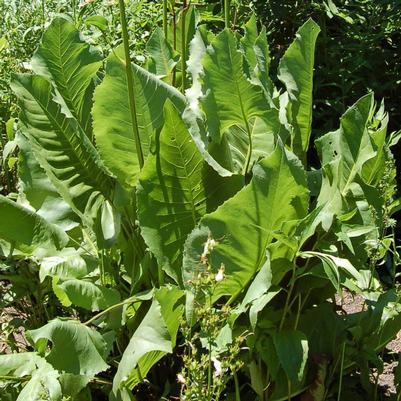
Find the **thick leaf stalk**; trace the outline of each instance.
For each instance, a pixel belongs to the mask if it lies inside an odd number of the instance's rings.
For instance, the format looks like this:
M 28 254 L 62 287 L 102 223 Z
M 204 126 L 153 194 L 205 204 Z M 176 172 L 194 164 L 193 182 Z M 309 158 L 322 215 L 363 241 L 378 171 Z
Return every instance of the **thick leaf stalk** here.
M 182 80 L 182 90 L 183 94 L 185 92 L 186 84 L 186 61 L 187 57 L 186 46 L 187 48 L 186 39 L 186 16 L 188 9 L 188 7 L 187 0 L 184 0 L 183 2 L 181 18 L 181 58 Z
M 225 26 L 226 28 L 230 28 L 230 0 L 225 0 L 224 3 L 224 10 L 225 22 Z
M 139 134 L 139 130 L 137 118 L 136 104 L 135 100 L 134 87 L 134 78 L 132 72 L 130 57 L 129 46 L 129 38 L 128 34 L 126 17 L 124 0 L 119 0 L 120 14 L 122 29 L 123 42 L 124 46 L 125 58 L 125 63 L 127 79 L 130 108 L 131 117 L 133 124 L 133 128 L 135 141 L 138 160 L 140 168 L 142 169 L 144 162 L 144 158 Z

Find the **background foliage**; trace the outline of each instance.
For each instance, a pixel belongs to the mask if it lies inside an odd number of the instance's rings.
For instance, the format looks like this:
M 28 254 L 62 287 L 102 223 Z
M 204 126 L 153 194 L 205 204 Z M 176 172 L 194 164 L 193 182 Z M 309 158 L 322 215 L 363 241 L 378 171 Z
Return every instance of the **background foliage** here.
M 5 14 L 2 42 L 4 68 L 3 155 L 3 194 L 0 198 L 0 260 L 3 324 L 2 343 L 7 354 L 0 356 L 0 384 L 8 400 L 24 401 L 33 396 L 51 401 L 106 399 L 117 401 L 178 397 L 182 400 L 305 400 L 378 400 L 378 376 L 389 356 L 383 349 L 401 328 L 399 281 L 400 260 L 394 218 L 400 207 L 392 149 L 401 135 L 388 132 L 391 120 L 384 105 L 364 85 L 376 86 L 378 59 L 357 58 L 350 48 L 380 43 L 379 49 L 387 57 L 398 48 L 386 46 L 398 32 L 396 10 L 384 2 L 323 3 L 295 2 L 291 10 L 274 2 L 232 2 L 229 14 L 223 18 L 221 1 L 205 1 L 196 9 L 174 1 L 164 2 L 171 14 L 167 22 L 161 18 L 162 3 L 135 2 L 127 9 L 131 42 L 127 43 L 117 4 L 89 0 L 81 4 L 37 2 L 30 9 L 27 3 L 1 3 Z M 340 298 L 344 294 L 361 300 L 356 310 L 344 311 Z M 366 20 L 380 11 L 389 14 L 378 30 Z M 37 50 L 24 45 L 26 40 L 44 34 Z M 385 95 L 395 101 L 391 85 L 378 85 Z M 329 62 L 332 54 L 344 61 L 344 68 Z M 268 29 L 250 13 L 253 7 Z M 389 80 L 397 86 L 396 67 Z M 399 373 L 395 372 L 395 384 L 400 385 Z

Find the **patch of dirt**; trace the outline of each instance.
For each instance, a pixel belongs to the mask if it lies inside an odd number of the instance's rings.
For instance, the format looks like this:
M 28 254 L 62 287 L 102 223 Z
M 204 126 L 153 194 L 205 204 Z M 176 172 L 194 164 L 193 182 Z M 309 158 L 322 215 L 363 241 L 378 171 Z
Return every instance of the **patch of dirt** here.
M 347 291 L 343 291 L 342 297 L 336 294 L 336 303 L 345 314 L 351 314 L 358 313 L 366 309 L 364 298 L 360 295 L 353 295 Z M 380 388 L 385 396 L 391 396 L 396 394 L 394 371 L 398 365 L 398 361 L 392 360 L 388 362 L 384 362 L 383 371 L 379 376 L 378 383 Z M 401 353 L 401 330 L 397 335 L 395 339 L 388 343 L 384 352 L 389 353 L 397 354 Z
M 20 353 L 26 351 L 29 345 L 26 339 L 25 335 L 25 331 L 22 324 L 26 317 L 21 315 L 23 314 L 12 307 L 6 307 L 1 310 L 0 317 L 0 354 L 11 353 L 12 351 L 17 349 Z

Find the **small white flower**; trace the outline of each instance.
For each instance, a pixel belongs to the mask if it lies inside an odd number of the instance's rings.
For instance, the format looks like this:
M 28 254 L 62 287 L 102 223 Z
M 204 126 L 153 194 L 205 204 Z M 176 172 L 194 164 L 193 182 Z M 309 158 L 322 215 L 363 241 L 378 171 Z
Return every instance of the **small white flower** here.
M 222 368 L 221 363 L 216 357 L 212 357 L 211 360 L 213 363 L 215 371 L 215 376 L 222 376 L 223 372 Z
M 215 281 L 218 282 L 222 281 L 224 278 L 225 265 L 222 262 L 220 268 L 218 271 L 215 277 Z
M 218 243 L 212 238 L 209 236 L 204 246 L 203 252 L 201 256 L 201 262 L 205 265 L 207 261 L 207 257 L 213 249 Z
M 180 373 L 178 374 L 177 375 L 177 381 L 182 384 L 185 384 L 186 382 L 186 381 L 182 374 Z
M 92 2 L 94 1 L 92 0 L 81 0 L 79 6 L 82 7 L 83 7 L 91 3 Z

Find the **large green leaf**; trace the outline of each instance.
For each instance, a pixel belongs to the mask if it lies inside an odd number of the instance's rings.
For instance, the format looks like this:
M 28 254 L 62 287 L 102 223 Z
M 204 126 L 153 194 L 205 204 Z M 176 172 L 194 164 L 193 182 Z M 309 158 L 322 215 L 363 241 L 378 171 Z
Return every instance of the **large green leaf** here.
M 206 132 L 205 126 L 204 115 L 200 107 L 200 101 L 203 96 L 202 89 L 202 84 L 200 78 L 203 73 L 203 66 L 201 61 L 206 53 L 207 48 L 214 37 L 213 33 L 207 30 L 207 26 L 201 25 L 198 29 L 190 44 L 190 56 L 187 63 L 187 71 L 192 78 L 192 86 L 185 91 L 188 104 L 183 114 L 183 118 L 188 126 L 192 137 L 202 156 L 209 165 L 223 177 L 232 176 L 232 169 L 230 164 L 230 160 L 221 160 L 221 153 L 219 148 L 217 154 L 211 155 L 209 148 L 209 139 Z M 220 155 L 219 160 L 215 158 Z
M 342 195 L 345 196 L 349 190 L 351 184 L 360 173 L 364 164 L 377 154 L 373 146 L 372 139 L 369 134 L 368 125 L 373 106 L 374 99 L 371 93 L 359 99 L 352 107 L 351 106 L 341 118 L 340 123 L 340 128 L 321 137 L 316 142 L 317 146 L 320 152 L 323 166 L 327 165 L 337 158 L 340 159 L 339 181 L 338 184 Z
M 106 75 L 102 82 L 95 90 L 93 113 L 95 135 L 100 154 L 105 164 L 124 186 L 132 186 L 136 184 L 139 168 L 133 131 L 133 125 L 130 114 L 127 82 L 125 66 L 123 59 L 123 50 L 120 46 L 107 59 Z M 138 125 L 144 156 L 148 155 L 150 139 L 155 129 L 160 128 L 163 123 L 163 107 L 166 99 L 170 99 L 181 112 L 185 106 L 185 98 L 175 89 L 140 67 L 132 63 L 132 69 L 135 82 L 135 96 Z
M 269 76 L 270 61 L 271 61 L 265 26 L 263 27 L 260 33 L 258 33 L 256 17 L 252 15 L 249 21 L 245 25 L 245 35 L 240 40 L 247 63 L 244 64 L 245 71 L 252 82 L 257 84 L 262 87 L 267 98 L 270 99 L 273 94 L 273 85 Z
M 309 141 L 311 133 L 312 115 L 312 105 L 314 54 L 316 40 L 320 30 L 319 26 L 310 18 L 297 32 L 296 38 L 287 50 L 280 61 L 278 72 L 278 77 L 285 85 L 288 93 L 291 106 L 290 109 L 290 122 L 294 128 L 293 150 L 299 157 L 304 158 L 309 145 Z
M 64 280 L 71 279 L 79 279 L 89 275 L 98 267 L 98 261 L 92 257 L 82 253 L 84 252 L 68 247 L 63 249 L 59 252 L 55 253 L 50 256 L 43 258 L 40 263 L 40 268 L 39 275 L 41 282 L 48 276 L 52 277 L 56 276 Z
M 94 87 L 93 81 L 96 74 L 102 63 L 102 58 L 100 54 L 81 39 L 81 35 L 72 22 L 60 17 L 56 17 L 52 22 L 45 32 L 40 45 L 32 60 L 32 66 L 35 73 L 45 76 L 53 82 L 60 93 L 65 103 L 84 131 L 90 136 L 92 129 L 91 115 L 92 99 Z
M 245 174 L 246 170 L 248 157 L 250 166 L 258 160 L 271 154 L 274 149 L 276 136 L 280 131 L 281 127 L 276 110 L 272 109 L 268 113 L 270 118 L 268 123 L 258 117 L 252 119 L 247 123 L 250 130 L 250 137 L 248 136 L 247 127 L 240 125 L 235 125 L 226 131 L 226 137 L 231 156 L 232 164 L 231 168 L 234 173 Z M 249 148 L 250 140 L 252 143 L 252 149 Z M 251 154 L 249 155 L 250 150 Z
M 304 375 L 309 350 L 307 337 L 302 332 L 294 330 L 295 331 L 282 331 L 275 334 L 273 338 L 275 347 L 280 363 L 287 375 L 288 379 L 295 383 L 301 381 Z
M 377 186 L 385 173 L 385 166 L 386 162 L 390 156 L 388 150 L 386 142 L 388 122 L 389 124 L 389 118 L 388 114 L 384 112 L 384 105 L 382 105 L 374 117 L 375 123 L 377 125 L 376 129 L 370 129 L 369 132 L 373 143 L 377 153 L 376 157 L 369 160 L 363 165 L 362 176 L 365 182 L 371 185 Z
M 248 22 L 244 25 L 245 33 L 243 37 L 240 40 L 247 63 L 245 66 L 250 70 L 246 71 L 249 78 L 251 78 L 254 72 L 255 68 L 257 64 L 257 60 L 254 48 L 255 43 L 258 37 L 258 33 L 256 16 L 252 15 Z
M 274 86 L 271 79 L 269 75 L 270 62 L 271 62 L 269 47 L 267 39 L 266 29 L 264 26 L 256 40 L 253 48 L 255 53 L 256 59 L 256 65 L 254 68 L 254 72 L 256 81 L 263 87 L 266 97 L 270 99 L 273 96 Z
M 186 21 L 185 22 L 185 32 L 186 54 L 188 55 L 189 46 L 191 41 L 195 35 L 197 26 L 200 20 L 199 12 L 195 6 L 190 5 L 185 14 Z M 176 44 L 175 49 L 181 54 L 182 48 L 182 25 L 181 23 L 182 13 L 181 11 L 175 25 L 176 31 L 176 36 L 175 34 Z M 169 28 L 168 39 L 173 48 L 174 46 L 174 36 L 173 32 L 174 28 L 174 24 L 172 20 Z M 176 67 L 180 68 L 180 64 Z
M 73 213 L 70 207 L 62 198 L 37 160 L 28 139 L 19 132 L 16 138 L 19 150 L 18 155 L 19 198 L 24 204 L 27 200 L 31 206 L 36 209 L 37 213 L 50 223 L 56 224 L 64 230 L 69 230 L 76 226 L 79 219 L 77 215 Z
M 91 206 L 99 200 L 101 195 L 110 198 L 112 195 L 114 184 L 111 178 L 107 174 L 102 165 L 96 150 L 77 122 L 71 115 L 66 108 L 56 101 L 57 96 L 50 82 L 45 77 L 28 75 L 16 75 L 12 83 L 12 87 L 19 99 L 20 111 L 20 127 L 23 133 L 29 138 L 35 157 L 63 198 L 81 218 L 85 220 L 85 212 L 89 213 Z
M 345 198 L 350 192 L 361 173 L 364 164 L 376 155 L 371 138 L 368 131 L 368 123 L 371 113 L 373 105 L 373 96 L 370 94 L 361 98 L 350 108 L 346 112 L 341 118 L 340 128 L 323 136 L 316 141 L 316 144 L 320 153 L 323 166 L 322 171 L 323 174 L 322 185 L 318 199 L 318 206 L 323 206 L 318 219 L 322 221 L 324 230 L 328 230 L 335 214 L 351 212 L 345 206 Z
M 179 114 L 171 102 L 166 102 L 164 115 L 165 123 L 160 133 L 156 138 L 156 153 L 148 158 L 141 173 L 138 188 L 138 215 L 142 234 L 151 251 L 156 255 L 159 264 L 173 277 L 181 277 L 179 270 L 181 263 L 182 248 L 187 236 L 205 213 L 213 211 L 220 204 L 235 193 L 241 186 L 241 177 L 222 178 L 204 161 Z
M 0 385 L 3 384 L 3 378 L 12 378 L 27 380 L 18 397 L 16 401 L 46 400 L 51 401 L 61 401 L 62 397 L 62 391 L 61 386 L 58 380 L 60 374 L 43 358 L 36 353 L 32 352 L 18 353 L 0 356 Z
M 146 46 L 146 50 L 150 56 L 150 60 L 148 62 L 148 70 L 157 76 L 161 78 L 168 77 L 170 73 L 178 61 L 179 57 L 165 37 L 163 31 L 160 27 L 157 27 L 151 36 Z
M 207 117 L 207 122 L 209 131 L 212 137 L 219 138 L 222 133 L 228 128 L 235 124 L 241 124 L 246 127 L 249 133 L 248 122 L 252 117 L 263 116 L 269 107 L 262 90 L 260 86 L 254 85 L 248 80 L 244 73 L 243 66 L 243 56 L 241 52 L 237 47 L 237 42 L 233 33 L 229 30 L 225 28 L 212 42 L 203 59 L 203 91 L 206 95 L 202 102 L 203 108 Z
M 176 337 L 180 321 L 183 311 L 183 306 L 178 302 L 184 293 L 175 287 L 170 288 L 164 287 L 156 291 L 154 299 L 146 315 L 131 338 L 119 364 L 118 369 L 113 382 L 113 392 L 116 397 L 120 391 L 124 391 L 124 387 L 131 389 L 141 382 L 146 376 L 151 367 L 167 353 L 171 353 L 175 345 Z
M 66 245 L 68 241 L 67 235 L 58 227 L 48 222 L 39 215 L 1 195 L 0 196 L 0 238 L 1 238 L 27 251 L 32 251 L 38 247 L 47 249 L 54 248 L 60 249 Z
M 51 321 L 44 326 L 38 329 L 29 331 L 31 337 L 35 343 L 42 339 L 50 340 L 52 344 L 50 353 L 46 356 L 46 360 L 56 369 L 61 372 L 71 373 L 71 374 L 88 376 L 92 377 L 98 373 L 107 369 L 109 365 L 105 362 L 107 345 L 101 334 L 94 330 L 75 320 L 62 320 L 58 318 Z
M 306 215 L 308 207 L 308 193 L 305 174 L 298 159 L 291 154 L 287 154 L 280 142 L 273 153 L 254 167 L 253 172 L 253 177 L 249 185 L 244 188 L 232 198 L 227 201 L 214 212 L 203 217 L 200 222 L 200 229 L 196 229 L 190 236 L 185 246 L 184 267 L 184 283 L 192 279 L 196 271 L 201 268 L 200 256 L 208 236 L 212 236 L 218 243 L 210 254 L 210 260 L 213 267 L 218 269 L 222 262 L 225 266 L 226 277 L 216 287 L 216 297 L 223 295 L 230 295 L 234 297 L 246 287 L 263 264 L 266 257 L 266 249 L 273 239 L 275 230 L 279 230 L 284 222 L 302 218 Z
M 53 287 L 62 304 L 67 307 L 73 305 L 92 311 L 96 311 L 103 310 L 119 302 L 120 300 L 120 294 L 116 289 L 108 288 L 93 282 L 88 279 L 68 279 L 60 283 L 55 280 L 53 282 Z

